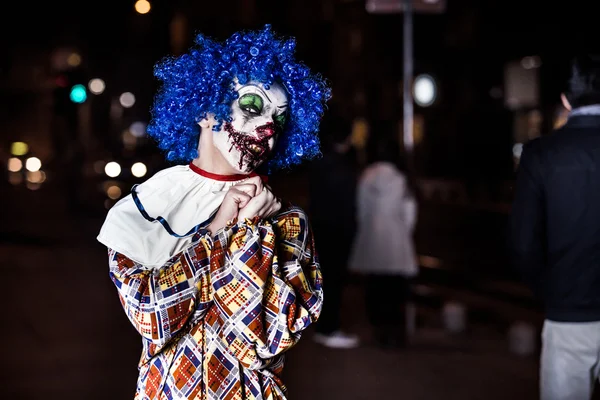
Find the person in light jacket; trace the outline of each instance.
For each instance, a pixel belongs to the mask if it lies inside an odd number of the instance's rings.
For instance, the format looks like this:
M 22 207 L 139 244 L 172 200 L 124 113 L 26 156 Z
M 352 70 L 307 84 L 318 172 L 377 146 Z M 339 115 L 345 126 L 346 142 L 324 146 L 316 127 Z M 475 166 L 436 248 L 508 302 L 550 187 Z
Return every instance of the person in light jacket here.
M 366 275 L 366 288 L 365 293 L 367 314 L 370 322 L 373 326 L 377 342 L 384 347 L 402 347 L 405 343 L 405 308 L 410 292 L 410 280 L 418 274 L 413 239 L 413 233 L 417 219 L 417 203 L 415 186 L 410 178 L 406 162 L 397 143 L 390 139 L 378 140 L 371 146 L 368 165 L 360 177 L 357 193 L 357 209 L 358 229 L 353 247 L 349 266 L 351 271 Z

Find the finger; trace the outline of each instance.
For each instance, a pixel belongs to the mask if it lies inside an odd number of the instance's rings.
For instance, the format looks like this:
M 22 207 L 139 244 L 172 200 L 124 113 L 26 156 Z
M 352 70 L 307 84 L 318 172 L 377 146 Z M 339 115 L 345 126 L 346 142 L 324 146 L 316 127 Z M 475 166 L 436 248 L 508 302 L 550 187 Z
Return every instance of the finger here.
M 234 188 L 230 188 L 231 195 L 235 203 L 237 203 L 239 208 L 244 208 L 247 204 L 253 197 L 247 193 Z
M 248 178 L 247 180 L 243 181 L 242 185 L 243 184 L 247 184 L 248 183 L 253 184 L 256 186 L 257 190 L 256 189 L 256 194 L 258 194 L 262 192 L 264 186 L 262 181 L 260 177 L 259 176 L 255 176 L 255 177 Z
M 230 190 L 234 189 L 238 191 L 243 192 L 247 194 L 252 197 L 256 196 L 259 193 L 256 185 L 252 183 L 248 183 L 246 184 L 240 184 L 233 186 Z
M 267 209 L 262 210 L 260 214 L 261 218 L 269 218 L 276 214 L 280 209 L 280 205 L 276 204 L 273 204 L 266 208 Z
M 244 207 L 251 201 L 253 197 L 249 196 L 246 195 L 246 196 L 241 197 L 239 201 L 237 202 L 238 204 L 238 208 L 240 209 Z
M 267 198 L 267 192 L 263 191 L 262 193 L 254 197 L 249 201 L 248 201 L 247 205 L 240 209 L 240 218 L 252 218 L 257 216 L 262 217 L 262 211 L 265 206 Z
M 269 199 L 273 196 L 274 196 L 271 190 L 266 186 L 264 186 L 263 189 L 263 193 L 266 193 L 269 198 Z
M 271 193 L 266 190 L 263 190 L 263 191 L 256 196 L 255 195 L 254 201 L 255 199 L 255 204 L 254 204 L 257 211 L 256 211 L 258 216 L 262 216 L 262 212 L 264 212 L 264 211 L 269 204 L 269 193 Z
M 270 206 L 264 206 L 259 210 L 257 211 L 256 215 L 260 218 L 264 218 L 269 215 L 268 214 L 269 212 Z
M 280 201 L 277 198 L 276 200 L 271 206 L 266 216 L 272 216 L 277 213 L 281 209 L 282 205 Z
M 256 179 L 255 183 L 257 188 L 257 193 L 261 193 L 264 189 L 264 185 L 260 177 L 256 177 L 252 179 Z
M 266 195 L 265 196 L 265 201 L 262 208 L 260 209 L 259 213 L 261 217 L 266 217 L 270 216 L 280 209 L 281 205 L 277 198 L 269 191 L 265 191 Z

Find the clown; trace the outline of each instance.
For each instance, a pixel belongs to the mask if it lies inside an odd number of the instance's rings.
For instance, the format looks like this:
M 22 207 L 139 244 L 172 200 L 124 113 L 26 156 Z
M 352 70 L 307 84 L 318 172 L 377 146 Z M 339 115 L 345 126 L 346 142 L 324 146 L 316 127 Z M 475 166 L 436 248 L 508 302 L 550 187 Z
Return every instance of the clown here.
M 320 272 L 313 239 L 305 213 L 297 207 L 281 204 L 259 174 L 292 167 L 319 154 L 318 125 L 331 92 L 323 79 L 294 60 L 295 41 L 278 39 L 267 24 L 261 31 L 237 33 L 221 44 L 201 35 L 188 53 L 176 58 L 168 58 L 156 66 L 155 74 L 163 83 L 155 101 L 148 130 L 170 161 L 180 162 L 137 186 L 110 210 L 97 239 L 108 248 L 110 273 L 125 312 L 144 340 L 135 399 L 285 399 L 285 387 L 281 381 L 283 354 L 299 340 L 304 329 L 319 318 L 323 297 Z

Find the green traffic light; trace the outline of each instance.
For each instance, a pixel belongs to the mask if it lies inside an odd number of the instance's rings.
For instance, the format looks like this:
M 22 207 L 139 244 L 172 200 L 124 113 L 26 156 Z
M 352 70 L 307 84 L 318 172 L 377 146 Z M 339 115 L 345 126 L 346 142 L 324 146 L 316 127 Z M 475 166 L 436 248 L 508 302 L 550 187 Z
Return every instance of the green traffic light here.
M 70 99 L 75 103 L 84 103 L 87 98 L 87 94 L 86 90 L 84 86 L 80 84 L 77 84 L 72 87 L 70 94 Z

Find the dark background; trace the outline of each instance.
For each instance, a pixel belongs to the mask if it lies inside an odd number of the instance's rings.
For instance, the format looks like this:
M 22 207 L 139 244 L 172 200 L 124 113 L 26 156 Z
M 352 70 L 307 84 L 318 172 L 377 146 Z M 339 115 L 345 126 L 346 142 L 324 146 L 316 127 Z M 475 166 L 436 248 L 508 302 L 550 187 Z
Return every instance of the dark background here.
M 105 249 L 94 239 L 108 209 L 132 186 L 168 165 L 152 142 L 142 137 L 132 147 L 123 142 L 123 134 L 133 122 L 147 123 L 156 85 L 151 70 L 163 56 L 185 52 L 197 31 L 223 40 L 239 29 L 258 29 L 268 22 L 282 35 L 297 37 L 298 58 L 330 80 L 334 96 L 330 106 L 350 123 L 364 117 L 368 122 L 384 120 L 402 126 L 402 15 L 368 15 L 364 1 L 320 0 L 289 0 L 151 1 L 151 12 L 142 16 L 134 11 L 134 0 L 107 0 L 95 2 L 4 1 L 0 19 L 0 256 L 4 300 L 1 340 L 4 348 L 0 372 L 0 397 L 14 399 L 132 399 L 141 343 L 124 315 L 108 276 Z M 416 240 L 422 272 L 416 286 L 417 330 L 414 346 L 403 352 L 383 352 L 371 345 L 357 280 L 348 284 L 344 325 L 361 335 L 365 345 L 349 352 L 319 348 L 308 337 L 292 352 L 286 374 L 292 399 L 371 399 L 380 397 L 418 399 L 534 399 L 537 395 L 537 353 L 522 358 L 509 352 L 510 331 L 521 321 L 538 333 L 543 312 L 508 262 L 505 245 L 515 167 L 514 145 L 548 133 L 556 123 L 570 58 L 576 51 L 597 51 L 599 27 L 592 2 L 500 1 L 448 0 L 445 13 L 414 16 L 415 74 L 428 73 L 435 78 L 440 93 L 431 107 L 414 106 L 421 132 L 414 151 L 415 168 L 423 197 Z M 525 84 L 538 82 L 535 103 L 513 108 L 505 107 L 506 64 L 523 62 L 524 57 L 536 57 L 539 62 Z M 309 201 L 305 167 L 271 177 L 276 192 L 305 207 Z M 26 142 L 30 150 L 19 158 L 39 157 L 46 180 L 33 182 L 24 171 L 10 172 L 11 142 Z M 441 312 L 449 300 L 467 306 L 469 327 L 461 336 L 444 334 Z M 70 87 L 98 77 L 106 82 L 106 91 L 78 105 L 69 100 Z M 53 55 L 60 49 L 80 56 L 81 64 L 64 70 L 53 67 Z M 119 161 L 124 173 L 111 179 L 102 172 L 105 162 Z M 137 97 L 133 108 L 121 109 L 117 97 L 128 90 Z M 136 178 L 127 171 L 133 162 L 145 162 L 149 174 Z

